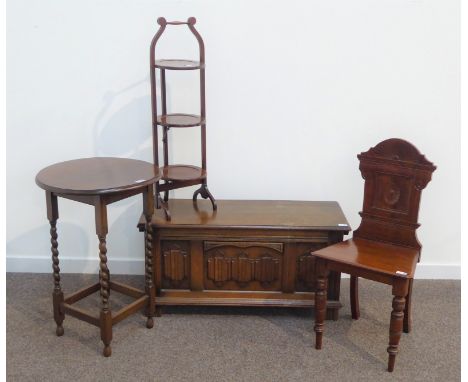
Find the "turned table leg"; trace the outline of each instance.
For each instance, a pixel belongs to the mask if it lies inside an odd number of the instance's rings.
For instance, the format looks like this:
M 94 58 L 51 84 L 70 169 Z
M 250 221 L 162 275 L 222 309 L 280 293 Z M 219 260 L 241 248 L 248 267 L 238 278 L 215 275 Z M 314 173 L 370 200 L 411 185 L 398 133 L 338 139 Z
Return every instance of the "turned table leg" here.
M 60 283 L 60 275 L 58 243 L 57 239 L 58 237 L 56 225 L 58 217 L 58 207 L 57 196 L 47 191 L 46 195 L 47 213 L 50 224 L 51 247 L 54 288 L 52 296 L 53 298 L 53 313 L 56 324 L 56 335 L 61 336 L 65 333 L 62 324 L 65 317 L 61 306 L 64 300 L 64 295 Z
M 322 339 L 324 328 L 324 322 L 326 314 L 327 296 L 327 291 L 328 273 L 325 262 L 317 258 L 316 263 L 316 280 L 315 303 L 315 323 L 314 330 L 316 334 L 316 349 L 322 349 Z
M 110 295 L 110 281 L 109 270 L 107 266 L 107 257 L 106 236 L 108 231 L 107 224 L 107 215 L 106 206 L 103 201 L 99 199 L 95 205 L 96 231 L 99 241 L 99 250 L 100 266 L 99 275 L 101 300 L 100 323 L 101 339 L 104 344 L 103 355 L 108 358 L 112 352 L 110 344 L 112 339 L 112 317 L 109 299 Z
M 152 328 L 154 325 L 153 317 L 155 316 L 155 289 L 153 281 L 153 252 L 152 247 L 153 237 L 152 218 L 154 210 L 153 187 L 151 184 L 143 193 L 143 208 L 146 221 L 145 230 L 145 290 L 148 296 L 147 315 L 147 322 L 146 324 L 147 328 Z

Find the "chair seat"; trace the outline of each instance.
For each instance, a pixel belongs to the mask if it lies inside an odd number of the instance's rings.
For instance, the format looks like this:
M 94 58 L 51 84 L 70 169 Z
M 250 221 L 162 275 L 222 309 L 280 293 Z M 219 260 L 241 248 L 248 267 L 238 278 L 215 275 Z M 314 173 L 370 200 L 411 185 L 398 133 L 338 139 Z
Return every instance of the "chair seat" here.
M 313 252 L 312 254 L 323 259 L 346 264 L 381 273 L 409 278 L 413 278 L 416 266 L 419 256 L 419 250 L 385 243 L 356 238 L 347 240 Z

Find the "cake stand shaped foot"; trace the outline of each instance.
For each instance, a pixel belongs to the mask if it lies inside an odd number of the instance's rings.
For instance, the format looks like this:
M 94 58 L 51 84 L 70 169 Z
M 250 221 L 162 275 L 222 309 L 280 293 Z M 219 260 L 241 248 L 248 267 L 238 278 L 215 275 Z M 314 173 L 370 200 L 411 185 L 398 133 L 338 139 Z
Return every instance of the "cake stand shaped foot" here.
M 104 345 L 103 352 L 103 356 L 106 357 L 110 357 L 112 353 L 112 350 L 110 345 Z
M 146 323 L 146 327 L 149 329 L 153 328 L 154 324 L 154 321 L 152 317 L 148 317 Z
M 156 202 L 157 209 L 161 209 L 162 208 L 164 212 L 166 220 L 169 221 L 171 221 L 171 217 L 169 209 L 168 202 L 163 200 L 160 195 L 161 194 L 157 193 L 157 197 Z
M 213 196 L 208 189 L 207 184 L 202 184 L 202 185 L 199 189 L 194 192 L 193 197 L 193 202 L 196 202 L 198 194 L 199 195 L 204 199 L 210 199 L 211 202 L 213 207 L 213 210 L 217 210 L 217 205 L 215 200 Z
M 155 316 L 157 317 L 161 317 L 162 313 L 162 307 L 160 306 L 156 306 L 155 309 Z
M 64 329 L 62 325 L 57 325 L 56 331 L 56 335 L 58 336 L 62 336 L 64 333 Z

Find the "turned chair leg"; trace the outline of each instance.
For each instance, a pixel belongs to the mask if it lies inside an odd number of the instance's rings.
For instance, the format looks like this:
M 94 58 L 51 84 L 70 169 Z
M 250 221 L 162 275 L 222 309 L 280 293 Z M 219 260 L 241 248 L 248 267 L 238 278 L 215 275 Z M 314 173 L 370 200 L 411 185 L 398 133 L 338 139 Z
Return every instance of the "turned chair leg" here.
M 394 370 L 395 361 L 398 350 L 399 343 L 403 327 L 403 322 L 405 303 L 405 297 L 401 296 L 394 296 L 392 304 L 393 309 L 391 315 L 390 327 L 389 334 L 389 345 L 386 351 L 389 353 L 388 364 L 388 371 L 391 372 Z
M 355 320 L 359 319 L 360 315 L 359 300 L 358 277 L 356 276 L 352 276 L 351 274 L 350 285 L 350 293 L 351 311 L 352 319 L 356 319 Z
M 326 314 L 327 296 L 327 289 L 328 277 L 326 269 L 320 261 L 316 261 L 316 280 L 315 303 L 315 323 L 314 330 L 316 334 L 316 340 L 315 349 L 322 349 L 322 340 L 324 328 L 324 322 Z
M 145 230 L 145 289 L 148 296 L 147 315 L 147 320 L 146 324 L 147 328 L 152 328 L 154 325 L 153 317 L 155 316 L 155 289 L 153 281 L 153 255 L 152 246 L 153 238 L 152 218 L 154 209 L 153 198 L 153 188 L 151 184 L 143 194 L 143 208 L 146 221 Z
M 412 292 L 413 280 L 412 278 L 409 282 L 408 294 L 406 297 L 406 301 L 404 313 L 403 331 L 406 333 L 410 333 L 410 332 L 412 328 L 412 317 L 411 308 Z

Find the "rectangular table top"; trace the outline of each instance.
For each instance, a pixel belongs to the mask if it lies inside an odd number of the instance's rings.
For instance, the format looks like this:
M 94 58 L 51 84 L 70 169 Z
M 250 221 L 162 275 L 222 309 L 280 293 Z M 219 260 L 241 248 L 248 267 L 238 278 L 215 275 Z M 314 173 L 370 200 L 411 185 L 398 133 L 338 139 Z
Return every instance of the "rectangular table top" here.
M 156 209 L 152 220 L 153 226 L 161 228 L 187 228 L 195 226 L 202 226 L 206 228 L 247 228 L 266 229 L 273 228 L 296 229 L 306 229 L 349 232 L 351 228 L 338 203 L 334 201 L 289 201 L 267 200 L 217 200 L 218 210 L 213 212 L 211 204 L 208 200 L 198 200 L 195 208 L 191 199 L 174 199 L 169 201 L 169 208 L 171 215 L 171 221 L 166 220 L 162 209 Z M 139 226 L 142 227 L 144 220 L 140 219 Z

